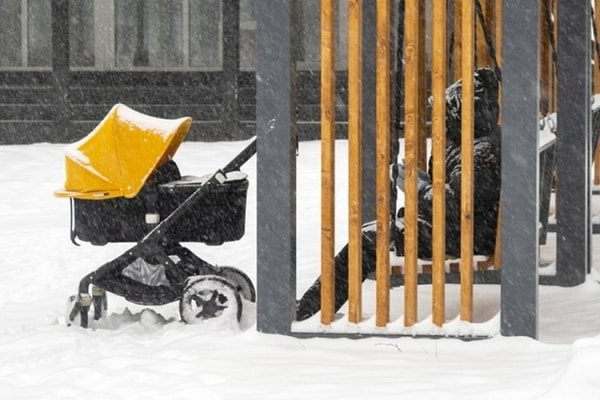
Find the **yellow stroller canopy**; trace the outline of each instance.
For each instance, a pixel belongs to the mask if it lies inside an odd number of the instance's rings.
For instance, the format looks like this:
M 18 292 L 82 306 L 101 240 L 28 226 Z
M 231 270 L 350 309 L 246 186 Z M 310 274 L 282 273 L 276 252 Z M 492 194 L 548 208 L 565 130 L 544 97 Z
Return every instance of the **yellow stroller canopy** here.
M 167 119 L 153 117 L 136 111 L 122 104 L 116 104 L 94 130 L 81 140 L 68 146 L 65 151 L 66 180 L 63 189 L 55 192 L 56 197 L 68 197 L 82 199 L 105 199 L 119 197 L 131 198 L 136 196 L 154 170 L 165 162 L 171 159 L 186 136 L 192 122 L 191 118 Z

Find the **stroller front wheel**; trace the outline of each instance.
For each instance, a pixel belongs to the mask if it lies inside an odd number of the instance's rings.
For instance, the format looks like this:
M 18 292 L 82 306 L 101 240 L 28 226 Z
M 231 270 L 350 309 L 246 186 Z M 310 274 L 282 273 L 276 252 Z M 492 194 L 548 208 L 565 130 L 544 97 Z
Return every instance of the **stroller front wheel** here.
M 242 308 L 241 296 L 235 286 L 226 279 L 220 276 L 214 275 L 206 275 L 204 276 L 196 276 L 189 278 L 184 288 L 179 307 L 182 320 L 189 324 L 203 323 L 209 320 L 218 318 L 229 319 L 238 322 L 241 320 Z

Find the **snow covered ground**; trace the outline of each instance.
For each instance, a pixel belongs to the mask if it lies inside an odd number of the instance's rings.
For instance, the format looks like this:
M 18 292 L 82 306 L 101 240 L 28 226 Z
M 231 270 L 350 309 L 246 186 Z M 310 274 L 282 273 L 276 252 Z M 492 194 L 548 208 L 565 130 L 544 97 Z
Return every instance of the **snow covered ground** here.
M 471 343 L 455 339 L 428 339 L 375 337 L 361 340 L 321 338 L 304 339 L 257 333 L 253 303 L 246 304 L 240 329 L 216 330 L 180 323 L 177 303 L 152 308 L 137 306 L 109 293 L 107 320 L 92 322 L 90 330 L 65 326 L 64 310 L 67 297 L 75 293 L 81 277 L 127 250 L 131 244 L 109 244 L 100 248 L 87 244 L 77 247 L 69 242 L 69 201 L 56 198 L 51 193 L 63 185 L 63 145 L 38 144 L 0 147 L 0 181 L 3 191 L 0 201 L 0 397 L 4 399 L 234 399 L 396 399 L 529 399 L 600 398 L 600 287 L 593 273 L 583 285 L 574 288 L 540 287 L 540 340 L 499 336 Z M 319 143 L 300 143 L 298 166 L 298 294 L 306 290 L 318 273 L 319 194 Z M 193 243 L 186 245 L 211 263 L 238 266 L 256 280 L 255 158 L 242 169 L 251 176 L 245 238 L 215 248 Z M 223 165 L 242 149 L 245 143 L 184 143 L 175 157 L 183 174 L 205 174 Z M 479 322 L 498 327 L 499 286 L 476 286 L 475 291 L 475 319 Z M 339 182 L 337 248 L 345 243 L 345 181 L 340 173 Z M 455 287 L 448 288 L 448 320 L 454 319 L 456 310 Z M 338 144 L 339 171 L 345 171 L 346 142 Z M 366 282 L 365 298 L 372 292 L 372 282 Z M 544 254 L 553 252 L 552 236 Z M 600 259 L 594 254 L 594 266 L 600 269 Z M 403 288 L 395 288 L 391 297 L 399 296 Z M 427 319 L 427 310 L 421 311 L 420 319 Z

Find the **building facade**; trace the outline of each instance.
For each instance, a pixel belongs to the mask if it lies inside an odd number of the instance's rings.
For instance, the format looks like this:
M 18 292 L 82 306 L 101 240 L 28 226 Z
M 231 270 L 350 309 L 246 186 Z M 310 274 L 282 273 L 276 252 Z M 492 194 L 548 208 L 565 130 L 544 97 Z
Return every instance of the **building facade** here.
M 218 140 L 241 139 L 254 135 L 256 114 L 255 51 L 256 22 L 253 0 L 64 0 L 1 0 L 0 12 L 0 143 L 69 142 L 82 137 L 93 128 L 115 103 L 121 102 L 148 114 L 168 118 L 191 116 L 194 122 L 189 136 L 190 140 Z M 301 138 L 318 137 L 319 101 L 319 0 L 301 0 L 296 3 L 298 53 L 296 66 L 298 87 L 297 114 Z M 339 118 L 342 135 L 346 121 L 344 75 L 347 48 L 346 29 L 347 1 L 339 1 L 338 47 L 339 59 Z

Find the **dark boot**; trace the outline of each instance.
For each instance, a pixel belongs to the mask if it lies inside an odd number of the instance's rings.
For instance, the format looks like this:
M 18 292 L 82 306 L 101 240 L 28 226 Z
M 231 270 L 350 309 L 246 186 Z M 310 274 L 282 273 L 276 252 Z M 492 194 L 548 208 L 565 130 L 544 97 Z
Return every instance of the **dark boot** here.
M 346 245 L 337 255 L 335 259 L 335 311 L 339 310 L 348 299 L 348 246 Z M 297 320 L 300 321 L 307 319 L 317 313 L 321 308 L 320 296 L 321 284 L 321 278 L 319 277 L 304 294 L 301 299 L 297 302 Z M 375 271 L 376 260 L 375 231 L 363 232 L 362 243 L 362 281 L 364 281 L 369 274 Z

